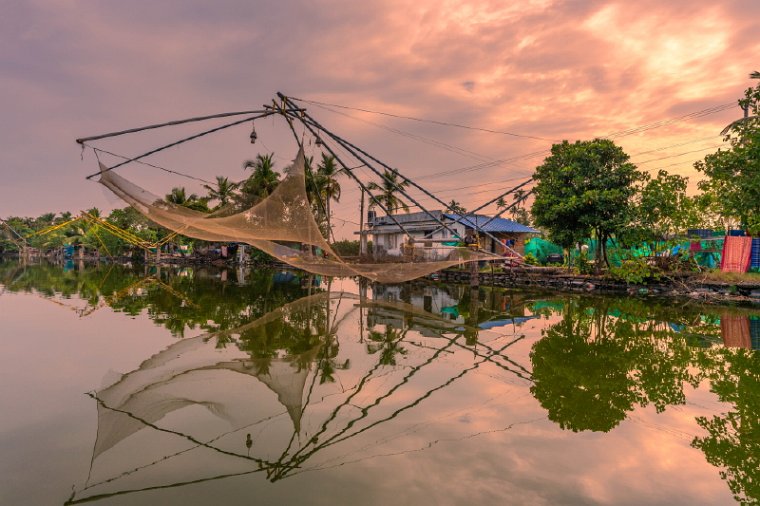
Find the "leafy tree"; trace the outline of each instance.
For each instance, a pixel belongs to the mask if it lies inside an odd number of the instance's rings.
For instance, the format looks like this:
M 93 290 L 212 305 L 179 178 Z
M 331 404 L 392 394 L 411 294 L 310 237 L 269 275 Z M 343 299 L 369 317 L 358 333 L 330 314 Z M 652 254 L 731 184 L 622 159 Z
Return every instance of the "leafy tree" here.
M 708 178 L 698 184 L 699 188 L 706 193 L 712 194 L 721 214 L 726 217 L 734 217 L 753 234 L 760 234 L 760 83 L 754 88 L 747 89 L 744 98 L 739 100 L 739 105 L 751 114 L 748 118 L 734 122 L 725 131 L 728 148 L 706 156 L 704 160 L 695 163 L 694 167 Z
M 409 212 L 409 205 L 398 197 L 402 190 L 408 186 L 408 181 L 402 181 L 397 173 L 393 171 L 385 170 L 381 184 L 373 181 L 367 185 L 368 190 L 378 192 L 371 194 L 369 207 L 372 208 L 378 206 L 375 201 L 379 201 L 382 205 L 390 214 L 394 214 L 398 209 L 402 209 L 406 212 Z
M 650 243 L 651 250 L 656 252 L 658 242 L 664 240 L 674 233 L 684 230 L 690 223 L 691 213 L 693 202 L 686 194 L 688 178 L 669 173 L 664 170 L 660 170 L 655 178 L 646 177 L 646 182 L 641 189 L 637 200 L 635 229 L 637 233 L 637 239 Z
M 608 238 L 613 237 L 629 225 L 633 213 L 631 201 L 636 192 L 635 184 L 643 177 L 629 161 L 629 156 L 611 141 L 603 138 L 590 141 L 577 141 L 572 144 L 566 141 L 552 146 L 551 154 L 536 170 L 534 177 L 537 183 L 534 189 L 535 198 L 532 209 L 535 224 L 546 229 L 551 240 L 567 249 L 594 233 L 598 243 L 597 258 L 603 258 L 608 265 L 605 245 Z

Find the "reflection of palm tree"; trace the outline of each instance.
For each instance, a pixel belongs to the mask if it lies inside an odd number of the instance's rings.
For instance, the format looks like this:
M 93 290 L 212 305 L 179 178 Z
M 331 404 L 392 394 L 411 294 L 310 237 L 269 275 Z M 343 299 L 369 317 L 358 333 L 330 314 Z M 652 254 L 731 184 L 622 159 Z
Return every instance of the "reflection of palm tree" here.
M 380 351 L 381 355 L 379 361 L 380 365 L 396 365 L 396 355 L 406 355 L 408 351 L 400 345 L 400 339 L 405 335 L 400 330 L 387 326 L 383 332 L 373 331 L 369 331 L 368 338 L 371 342 L 367 343 L 367 353 L 374 354 Z
M 370 191 L 377 191 L 377 193 L 371 194 L 370 204 L 370 208 L 377 206 L 376 200 L 385 208 L 389 214 L 394 214 L 398 209 L 402 209 L 407 213 L 409 210 L 409 206 L 397 196 L 404 188 L 408 186 L 408 182 L 399 180 L 398 173 L 386 170 L 384 171 L 382 183 L 380 185 L 375 182 L 371 182 L 367 187 Z
M 234 196 L 234 192 L 240 185 L 240 183 L 231 182 L 227 177 L 220 176 L 216 176 L 216 186 L 214 187 L 207 185 L 203 185 L 208 192 L 208 196 L 209 200 L 218 200 L 219 204 L 218 207 L 226 207 Z
M 342 364 L 336 363 L 336 358 L 339 352 L 339 344 L 331 334 L 323 348 L 322 357 L 318 364 L 318 368 L 320 376 L 320 384 L 335 382 L 334 373 L 338 370 L 347 370 L 350 366 L 350 359 L 346 359 Z

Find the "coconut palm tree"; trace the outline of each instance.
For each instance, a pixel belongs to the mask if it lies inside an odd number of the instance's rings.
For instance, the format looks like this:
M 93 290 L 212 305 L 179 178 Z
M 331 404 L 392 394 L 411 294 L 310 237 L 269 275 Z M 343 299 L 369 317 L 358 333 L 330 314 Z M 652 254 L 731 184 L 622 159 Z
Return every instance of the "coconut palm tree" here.
M 208 200 L 205 198 L 200 198 L 195 194 L 191 194 L 188 196 L 185 187 L 174 187 L 171 192 L 165 196 L 166 202 L 188 208 L 196 211 L 209 212 L 209 209 L 207 204 Z
M 241 191 L 242 203 L 247 205 L 254 204 L 270 195 L 279 184 L 279 174 L 274 171 L 274 163 L 273 159 L 274 153 L 268 154 L 258 154 L 255 159 L 243 161 L 243 169 L 251 169 L 252 173 L 246 180 L 242 182 Z
M 467 213 L 466 209 L 457 201 L 453 199 L 447 204 L 448 209 L 453 213 L 461 215 L 463 215 Z
M 208 200 L 218 200 L 219 204 L 215 209 L 221 208 L 227 206 L 233 198 L 235 190 L 239 187 L 241 183 L 232 182 L 226 177 L 220 176 L 216 176 L 216 188 L 209 185 L 202 185 L 208 191 Z
M 394 214 L 399 208 L 409 213 L 409 206 L 396 195 L 408 186 L 408 182 L 400 180 L 398 173 L 394 171 L 384 170 L 383 179 L 381 185 L 374 182 L 369 183 L 367 189 L 371 191 L 377 191 L 377 193 L 371 193 L 370 202 L 370 209 L 377 205 L 376 201 L 379 201 L 385 208 L 389 214 Z
M 331 201 L 339 202 L 341 195 L 341 187 L 337 178 L 341 173 L 333 156 L 322 153 L 322 159 L 317 169 L 316 176 L 316 184 L 319 194 L 325 205 L 327 228 L 331 231 Z

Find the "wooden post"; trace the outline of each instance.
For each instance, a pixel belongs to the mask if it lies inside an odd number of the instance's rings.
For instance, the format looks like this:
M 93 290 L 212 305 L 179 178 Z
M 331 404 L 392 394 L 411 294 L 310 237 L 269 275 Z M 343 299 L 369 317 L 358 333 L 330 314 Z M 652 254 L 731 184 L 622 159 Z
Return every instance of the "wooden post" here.
M 479 261 L 471 261 L 470 264 L 470 288 L 479 288 Z
M 360 212 L 360 223 L 359 228 L 360 237 L 359 254 L 362 258 L 367 252 L 367 242 L 365 233 L 364 228 L 365 204 L 365 197 L 363 187 L 361 191 Z

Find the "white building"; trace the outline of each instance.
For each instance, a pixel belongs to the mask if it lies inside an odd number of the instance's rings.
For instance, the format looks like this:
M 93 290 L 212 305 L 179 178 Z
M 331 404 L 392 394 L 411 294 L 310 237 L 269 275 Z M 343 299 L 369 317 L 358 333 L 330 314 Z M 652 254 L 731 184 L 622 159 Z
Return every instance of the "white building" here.
M 467 235 L 477 229 L 481 231 L 479 239 L 480 249 L 486 251 L 502 255 L 506 253 L 505 243 L 522 255 L 524 248 L 524 241 L 527 236 L 541 233 L 537 230 L 505 218 L 494 218 L 484 215 L 468 214 L 464 216 L 438 211 L 420 212 L 377 217 L 370 213 L 367 232 L 378 255 L 401 256 L 406 252 L 404 248 L 411 236 L 414 242 L 414 254 L 429 260 L 446 258 L 452 249 L 456 248 Z M 408 231 L 409 236 L 394 222 L 394 218 Z M 498 242 L 481 232 L 487 232 L 499 240 Z M 441 226 L 437 220 L 446 224 L 448 229 Z

